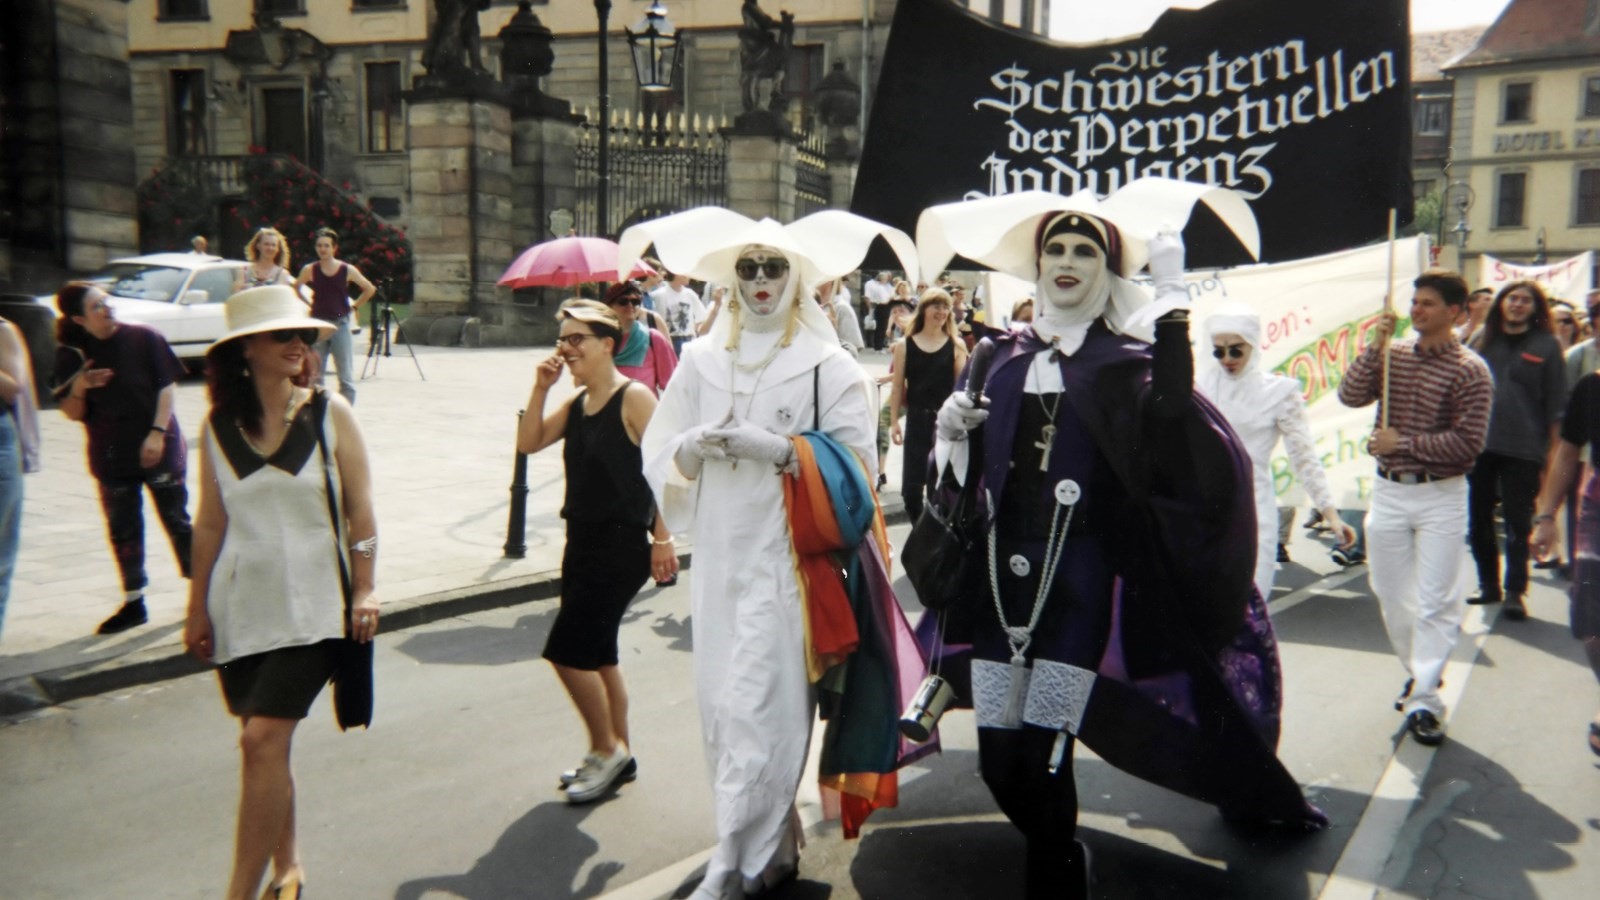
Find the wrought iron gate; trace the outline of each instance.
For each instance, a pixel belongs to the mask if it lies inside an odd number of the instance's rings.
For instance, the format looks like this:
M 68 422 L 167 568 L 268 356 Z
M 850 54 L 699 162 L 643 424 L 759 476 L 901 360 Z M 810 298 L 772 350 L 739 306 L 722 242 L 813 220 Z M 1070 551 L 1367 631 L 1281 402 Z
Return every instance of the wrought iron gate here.
M 576 184 L 578 199 L 574 225 L 579 234 L 615 237 L 625 228 L 639 221 L 699 206 L 726 204 L 726 172 L 727 142 L 715 121 L 682 115 L 661 117 L 613 112 L 610 130 L 609 160 L 610 182 L 607 223 L 598 223 L 596 204 L 599 188 L 599 123 L 589 118 L 582 125 L 576 150 Z

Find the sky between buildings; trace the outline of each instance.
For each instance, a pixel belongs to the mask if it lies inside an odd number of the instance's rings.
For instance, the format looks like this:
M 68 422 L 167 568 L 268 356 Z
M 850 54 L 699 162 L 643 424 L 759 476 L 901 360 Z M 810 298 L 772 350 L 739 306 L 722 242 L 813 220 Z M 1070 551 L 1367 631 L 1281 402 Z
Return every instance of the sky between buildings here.
M 1212 0 L 1119 0 L 1111 4 L 1103 0 L 1051 0 L 1052 37 L 1075 42 L 1091 42 L 1141 33 L 1168 7 L 1199 8 L 1209 5 Z M 1411 22 L 1413 33 L 1491 24 L 1511 0 L 1411 0 Z

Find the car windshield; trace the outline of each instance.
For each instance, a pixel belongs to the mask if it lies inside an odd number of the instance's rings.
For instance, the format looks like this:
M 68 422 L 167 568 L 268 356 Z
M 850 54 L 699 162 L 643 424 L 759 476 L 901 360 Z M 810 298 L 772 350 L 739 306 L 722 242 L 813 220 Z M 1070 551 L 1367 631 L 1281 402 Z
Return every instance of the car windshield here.
M 111 296 L 161 302 L 173 302 L 189 274 L 187 270 L 178 268 L 129 263 L 113 264 L 93 281 L 106 285 L 105 289 Z

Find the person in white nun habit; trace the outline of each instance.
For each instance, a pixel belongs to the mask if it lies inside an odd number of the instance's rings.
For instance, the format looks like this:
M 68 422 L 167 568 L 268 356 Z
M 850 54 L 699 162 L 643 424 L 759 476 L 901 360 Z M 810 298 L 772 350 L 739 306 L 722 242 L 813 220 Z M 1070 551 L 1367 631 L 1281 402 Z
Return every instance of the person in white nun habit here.
M 1251 457 L 1258 536 L 1254 582 L 1263 600 L 1270 600 L 1277 565 L 1278 521 L 1271 455 L 1281 438 L 1295 474 L 1326 522 L 1330 524 L 1341 549 L 1355 546 L 1356 531 L 1339 517 L 1312 436 L 1298 380 L 1263 370 L 1259 363 L 1261 323 L 1258 313 L 1240 304 L 1229 304 L 1206 318 L 1203 328 L 1216 364 L 1203 367 L 1196 380 L 1201 392 L 1221 411 Z
M 734 296 L 705 339 L 689 342 L 641 443 L 646 474 L 667 527 L 675 533 L 694 532 L 695 558 L 690 580 L 696 685 L 704 745 L 714 794 L 718 843 L 694 897 L 700 900 L 758 894 L 796 873 L 801 832 L 794 802 L 805 764 L 815 706 L 806 668 L 803 617 L 781 475 L 796 464 L 790 436 L 813 430 L 824 432 L 859 458 L 871 482 L 876 480 L 876 411 L 866 374 L 842 346 L 823 312 L 811 298 L 814 287 L 857 269 L 873 239 L 882 235 L 911 268 L 916 264 L 910 236 L 841 211 L 825 211 L 785 226 L 766 218 L 757 222 L 722 208 L 699 208 L 634 226 L 621 235 L 619 265 L 628 265 L 651 244 L 670 271 L 734 286 Z

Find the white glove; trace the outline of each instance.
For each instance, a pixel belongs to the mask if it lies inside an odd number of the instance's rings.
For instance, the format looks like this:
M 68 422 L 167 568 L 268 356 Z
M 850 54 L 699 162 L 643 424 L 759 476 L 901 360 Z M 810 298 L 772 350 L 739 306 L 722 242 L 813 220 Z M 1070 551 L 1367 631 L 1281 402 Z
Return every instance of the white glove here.
M 1148 242 L 1149 260 L 1149 270 L 1154 283 L 1155 302 L 1159 305 L 1168 303 L 1168 309 L 1177 308 L 1180 300 L 1185 308 L 1188 304 L 1188 290 L 1184 278 L 1184 262 L 1185 250 L 1181 237 L 1176 231 L 1163 230 Z
M 706 430 L 702 440 L 720 447 L 730 459 L 765 462 L 784 467 L 792 458 L 793 448 L 789 439 L 748 423 L 740 423 Z
M 684 476 L 690 479 L 697 479 L 706 460 L 725 460 L 729 457 L 721 443 L 707 440 L 706 433 L 711 430 L 709 426 L 699 425 L 688 430 L 674 455 L 674 460 L 677 467 Z
M 957 391 L 947 398 L 939 410 L 936 419 L 936 430 L 939 438 L 946 441 L 961 441 L 966 439 L 968 433 L 984 422 L 989 415 L 989 411 L 976 403 L 963 391 Z

